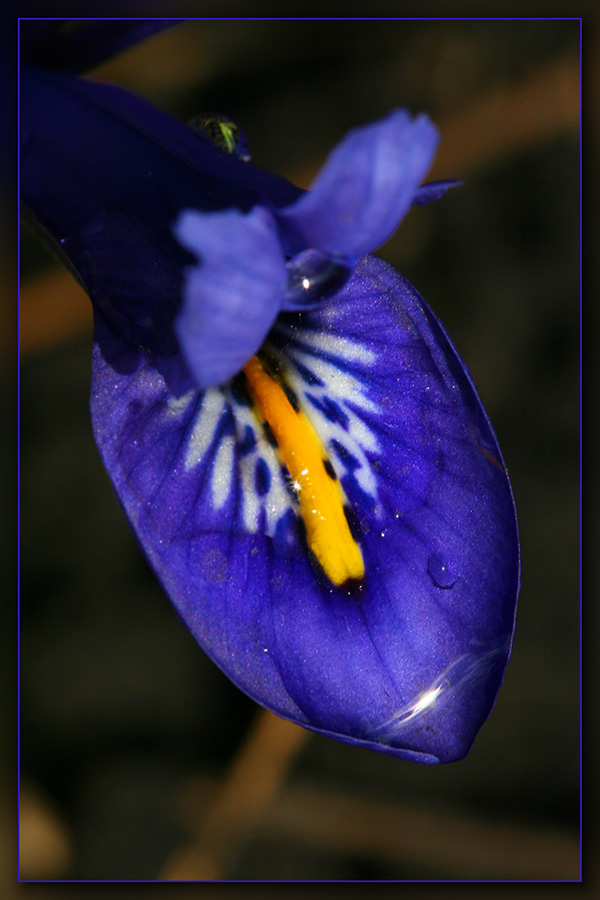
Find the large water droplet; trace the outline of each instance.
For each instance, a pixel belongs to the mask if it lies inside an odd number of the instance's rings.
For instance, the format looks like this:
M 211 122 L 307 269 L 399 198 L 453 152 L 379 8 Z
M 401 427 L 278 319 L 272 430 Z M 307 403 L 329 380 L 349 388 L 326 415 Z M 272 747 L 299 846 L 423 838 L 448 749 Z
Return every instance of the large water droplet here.
M 437 587 L 444 589 L 449 589 L 453 587 L 458 580 L 459 576 L 453 569 L 450 563 L 445 557 L 440 554 L 434 554 L 429 557 L 427 568 L 428 573 Z
M 298 254 L 287 262 L 288 280 L 285 294 L 284 309 L 289 310 L 301 310 L 313 307 L 342 287 L 351 275 L 353 266 L 347 261 L 333 260 L 316 250 L 310 249 Z

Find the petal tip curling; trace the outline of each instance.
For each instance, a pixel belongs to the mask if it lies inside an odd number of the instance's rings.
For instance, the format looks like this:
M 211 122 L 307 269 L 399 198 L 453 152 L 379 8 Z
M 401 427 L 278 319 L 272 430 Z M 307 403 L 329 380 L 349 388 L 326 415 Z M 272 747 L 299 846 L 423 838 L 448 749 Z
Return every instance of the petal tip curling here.
M 305 246 L 316 248 L 333 256 L 358 257 L 375 250 L 391 236 L 410 207 L 414 194 L 432 163 L 439 139 L 438 130 L 424 113 L 414 118 L 406 111 L 399 109 L 377 123 L 350 131 L 330 155 L 310 190 L 289 207 L 278 211 L 277 215 Z

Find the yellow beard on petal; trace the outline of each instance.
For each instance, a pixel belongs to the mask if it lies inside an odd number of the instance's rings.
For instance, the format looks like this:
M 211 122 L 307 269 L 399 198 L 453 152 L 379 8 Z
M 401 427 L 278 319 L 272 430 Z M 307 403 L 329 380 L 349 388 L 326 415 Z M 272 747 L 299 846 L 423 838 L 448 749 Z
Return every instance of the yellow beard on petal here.
M 364 576 L 364 564 L 361 550 L 351 533 L 344 508 L 344 497 L 338 480 L 320 440 L 307 417 L 293 405 L 281 384 L 271 376 L 259 358 L 254 355 L 243 368 L 251 398 L 273 435 L 283 462 L 288 470 L 300 507 L 300 514 L 305 526 L 308 545 L 329 580 L 339 586 L 350 580 L 361 580 Z

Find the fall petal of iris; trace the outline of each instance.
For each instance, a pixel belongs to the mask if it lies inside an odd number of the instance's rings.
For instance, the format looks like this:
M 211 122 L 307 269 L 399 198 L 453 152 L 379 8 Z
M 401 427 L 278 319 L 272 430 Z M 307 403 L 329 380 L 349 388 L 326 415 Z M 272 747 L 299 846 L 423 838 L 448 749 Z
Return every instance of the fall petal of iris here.
M 296 512 L 277 459 L 250 408 L 231 385 L 174 398 L 147 355 L 134 350 L 110 333 L 98 315 L 93 363 L 92 416 L 97 442 L 115 488 L 153 568 L 199 644 L 235 683 L 258 702 L 303 725 L 336 738 L 425 763 L 450 761 L 464 756 L 493 705 L 510 651 L 519 578 L 518 542 L 512 493 L 494 434 L 469 377 L 440 323 L 409 283 L 378 258 L 361 259 L 352 278 L 331 301 L 302 315 L 280 315 L 265 346 L 296 394 L 326 448 L 352 511 L 366 569 L 364 582 L 350 590 L 333 586 L 310 564 L 296 526 Z

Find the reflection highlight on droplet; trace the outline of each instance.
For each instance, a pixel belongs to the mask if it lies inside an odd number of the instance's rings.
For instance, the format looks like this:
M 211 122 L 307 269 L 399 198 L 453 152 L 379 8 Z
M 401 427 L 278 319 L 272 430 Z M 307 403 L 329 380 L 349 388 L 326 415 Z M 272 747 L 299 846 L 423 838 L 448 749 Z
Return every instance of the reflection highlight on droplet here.
M 284 308 L 288 310 L 302 310 L 317 305 L 342 287 L 352 273 L 352 266 L 344 260 L 333 260 L 313 248 L 300 253 L 287 262 L 288 281 L 285 293 Z
M 436 586 L 442 589 L 448 589 L 453 588 L 460 576 L 454 570 L 449 560 L 440 554 L 433 554 L 428 558 L 427 570 L 429 575 Z

